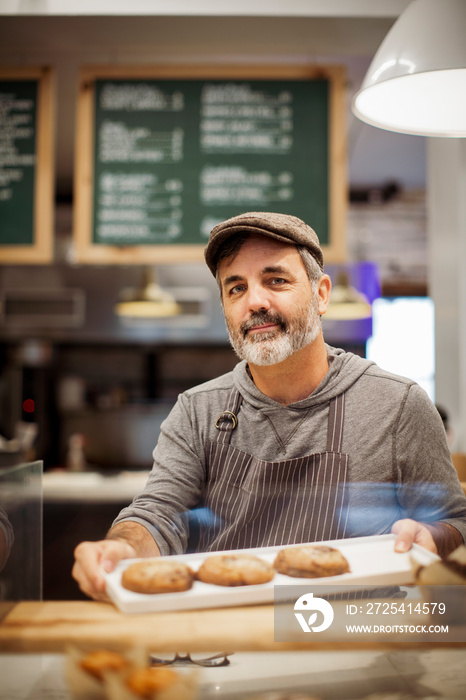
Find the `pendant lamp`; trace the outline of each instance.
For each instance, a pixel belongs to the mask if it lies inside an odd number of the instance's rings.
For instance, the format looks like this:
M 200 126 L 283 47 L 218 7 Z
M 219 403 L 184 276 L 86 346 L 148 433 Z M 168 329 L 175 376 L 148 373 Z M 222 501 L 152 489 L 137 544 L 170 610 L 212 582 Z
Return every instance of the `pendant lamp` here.
M 353 99 L 353 111 L 356 116 L 369 124 L 386 130 L 408 134 L 438 137 L 466 137 L 466 0 L 413 0 L 395 23 L 380 46 L 369 68 L 360 90 Z
M 181 311 L 181 307 L 169 292 L 161 288 L 157 281 L 155 271 L 149 267 L 144 269 L 142 287 L 134 289 L 133 288 L 122 290 L 119 301 L 116 306 L 116 312 L 118 316 L 133 318 L 160 318 L 178 315 Z
M 324 318 L 332 320 L 340 320 L 344 321 L 370 318 L 372 314 L 372 308 L 366 296 L 350 285 L 349 277 L 346 272 L 342 271 L 337 276 L 336 283 L 332 288 L 330 296 L 329 304 L 325 313 Z

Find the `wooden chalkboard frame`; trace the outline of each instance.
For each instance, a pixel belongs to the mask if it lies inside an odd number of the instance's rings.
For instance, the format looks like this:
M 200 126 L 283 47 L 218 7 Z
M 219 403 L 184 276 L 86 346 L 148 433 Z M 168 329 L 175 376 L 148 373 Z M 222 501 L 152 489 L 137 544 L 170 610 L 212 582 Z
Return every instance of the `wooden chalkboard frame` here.
M 92 221 L 93 217 L 94 123 L 95 80 L 136 80 L 140 79 L 207 80 L 327 80 L 329 85 L 328 124 L 329 159 L 328 167 L 329 177 L 328 187 L 329 197 L 329 243 L 323 246 L 325 261 L 329 263 L 342 263 L 346 258 L 347 169 L 346 104 L 345 98 L 346 72 L 343 66 L 321 65 L 211 66 L 88 66 L 80 69 L 77 114 L 75 172 L 73 254 L 75 262 L 90 264 L 167 264 L 203 261 L 203 245 L 170 244 L 113 246 L 93 243 Z
M 54 71 L 49 67 L 0 67 L 0 81 L 37 81 L 38 88 L 36 114 L 36 155 L 34 181 L 34 201 L 30 203 L 34 207 L 32 240 L 32 244 L 16 245 L 8 244 L 0 245 L 0 263 L 5 264 L 49 264 L 53 258 L 54 190 L 54 80 Z

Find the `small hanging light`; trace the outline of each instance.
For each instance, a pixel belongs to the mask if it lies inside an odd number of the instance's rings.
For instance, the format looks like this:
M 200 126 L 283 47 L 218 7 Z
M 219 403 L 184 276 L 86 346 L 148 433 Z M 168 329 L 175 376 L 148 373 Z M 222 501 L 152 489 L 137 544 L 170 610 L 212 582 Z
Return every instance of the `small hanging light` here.
M 125 289 L 121 292 L 119 300 L 115 308 L 117 315 L 124 317 L 137 318 L 160 318 L 174 316 L 178 315 L 181 311 L 181 307 L 170 293 L 160 287 L 157 281 L 155 270 L 150 267 L 146 267 L 143 273 L 143 285 L 139 288 L 133 288 Z
M 329 304 L 325 313 L 324 318 L 332 320 L 355 320 L 372 317 L 372 307 L 365 295 L 360 292 L 354 287 L 350 285 L 348 274 L 344 271 L 340 271 L 337 276 L 336 282 L 331 291 Z

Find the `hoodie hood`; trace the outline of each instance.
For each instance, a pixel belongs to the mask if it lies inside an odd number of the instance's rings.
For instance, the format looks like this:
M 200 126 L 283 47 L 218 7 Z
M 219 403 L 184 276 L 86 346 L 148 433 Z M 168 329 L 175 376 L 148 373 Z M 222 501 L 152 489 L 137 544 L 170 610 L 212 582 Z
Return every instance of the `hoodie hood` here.
M 344 392 L 358 380 L 374 363 L 366 359 L 344 350 L 326 345 L 329 365 L 329 369 L 320 384 L 312 394 L 305 399 L 293 404 L 289 404 L 286 408 L 297 410 L 304 409 L 327 402 L 334 397 Z M 246 361 L 242 361 L 233 369 L 233 376 L 236 387 L 246 401 L 259 411 L 267 407 L 275 407 L 282 406 L 258 390 L 249 373 Z

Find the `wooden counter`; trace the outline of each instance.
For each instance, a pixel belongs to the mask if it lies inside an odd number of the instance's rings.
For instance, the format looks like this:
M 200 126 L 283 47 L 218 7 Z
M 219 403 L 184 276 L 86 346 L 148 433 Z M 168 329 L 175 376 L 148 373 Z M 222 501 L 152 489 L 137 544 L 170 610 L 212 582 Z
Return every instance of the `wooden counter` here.
M 0 625 L 0 651 L 31 652 L 61 652 L 67 643 L 86 644 L 97 644 L 123 648 L 137 644 L 160 650 L 199 649 L 216 649 L 223 646 L 237 650 L 244 648 L 268 649 L 273 641 L 273 606 L 264 606 L 252 608 L 216 609 L 202 611 L 138 614 L 123 614 L 112 605 L 90 601 L 51 601 L 47 602 L 21 602 L 14 607 Z
M 318 634 L 310 633 L 308 642 L 274 643 L 274 605 L 266 605 L 206 610 L 128 615 L 117 610 L 113 605 L 91 601 L 52 601 L 48 602 L 22 602 L 15 605 L 0 624 L 0 652 L 41 653 L 61 653 L 69 642 L 79 645 L 100 645 L 110 648 L 123 649 L 139 645 L 154 651 L 275 651 L 317 649 L 352 649 L 356 648 L 385 649 L 396 648 L 400 649 L 457 646 L 459 643 L 427 642 L 405 635 L 400 641 L 400 636 L 387 637 L 385 642 L 375 641 L 369 635 L 351 636 L 348 641 L 322 642 Z M 345 604 L 340 601 L 333 606 Z

